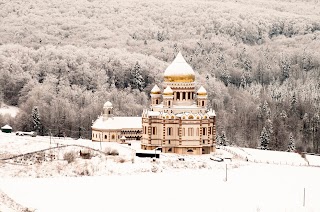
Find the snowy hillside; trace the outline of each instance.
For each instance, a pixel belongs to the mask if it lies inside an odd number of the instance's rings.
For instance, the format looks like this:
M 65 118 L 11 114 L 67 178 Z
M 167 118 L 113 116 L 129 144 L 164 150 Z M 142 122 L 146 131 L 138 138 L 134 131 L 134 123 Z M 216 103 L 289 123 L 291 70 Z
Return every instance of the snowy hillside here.
M 318 180 L 320 176 L 320 167 L 308 166 L 298 154 L 226 147 L 217 150 L 216 154 L 197 156 L 180 156 L 173 154 L 161 154 L 160 159 L 140 158 L 134 157 L 134 152 L 139 150 L 139 141 L 134 141 L 131 145 L 111 143 L 93 143 L 88 140 L 75 140 L 67 138 L 34 137 L 18 136 L 11 134 L 0 133 L 0 200 L 0 211 L 23 211 L 25 207 L 39 211 L 105 211 L 110 209 L 118 211 L 149 211 L 151 207 L 153 211 L 175 210 L 182 211 L 243 211 L 247 212 L 254 211 L 320 211 L 320 205 L 318 198 L 320 187 Z M 91 148 L 92 159 L 83 159 L 77 154 L 81 150 L 87 152 L 86 146 Z M 75 161 L 68 163 L 64 158 L 64 154 L 68 152 L 77 152 Z M 289 165 L 280 165 L 268 164 L 268 159 L 284 162 Z M 113 156 L 104 153 L 114 149 L 120 154 Z M 221 163 L 210 159 L 230 158 Z M 303 203 L 303 194 L 304 188 L 306 192 L 305 203 Z M 315 162 L 320 160 L 313 156 L 311 161 Z M 55 159 L 49 159 L 47 155 L 54 155 Z M 27 157 L 26 153 L 38 151 Z M 40 154 L 44 157 L 39 161 Z M 177 160 L 184 157 L 184 161 Z M 6 158 L 14 158 L 7 160 L 2 160 Z M 248 157 L 248 163 L 244 158 Z

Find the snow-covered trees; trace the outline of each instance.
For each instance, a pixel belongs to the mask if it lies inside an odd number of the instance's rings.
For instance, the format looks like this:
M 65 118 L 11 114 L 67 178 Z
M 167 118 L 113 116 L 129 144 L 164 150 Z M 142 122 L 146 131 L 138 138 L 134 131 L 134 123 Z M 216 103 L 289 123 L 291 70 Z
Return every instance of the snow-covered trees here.
M 42 127 L 41 124 L 40 114 L 37 106 L 35 106 L 34 108 L 33 106 L 32 113 L 32 117 L 34 128 L 35 131 L 39 133 Z
M 145 86 L 144 79 L 141 73 L 141 68 L 138 62 L 137 61 L 134 67 L 131 72 L 131 87 L 134 89 L 139 89 L 137 90 L 142 91 Z
M 270 137 L 269 148 L 286 150 L 289 131 L 294 133 L 297 147 L 308 148 L 312 151 L 318 151 L 320 139 L 318 122 L 320 91 L 319 71 L 320 67 L 319 17 L 306 15 L 302 20 L 302 16 L 318 9 L 316 3 L 298 0 L 281 6 L 265 1 L 262 5 L 260 1 L 238 2 L 236 8 L 233 3 L 215 2 L 217 6 L 213 8 L 210 1 L 193 2 L 186 4 L 181 4 L 177 1 L 156 2 L 143 0 L 135 2 L 136 7 L 132 7 L 129 0 L 115 3 L 107 1 L 89 2 L 62 2 L 54 8 L 46 0 L 27 13 L 22 12 L 28 7 L 27 3 L 15 4 L 13 10 L 10 2 L 7 7 L 0 7 L 1 21 L 7 26 L 0 33 L 0 96 L 6 104 L 18 105 L 23 111 L 17 117 L 16 125 L 27 130 L 33 130 L 32 109 L 35 104 L 41 113 L 41 121 L 44 132 L 63 130 L 79 134 L 90 129 L 91 123 L 99 113 L 104 101 L 111 98 L 115 106 L 115 112 L 120 115 L 138 115 L 142 109 L 148 105 L 149 92 L 155 83 L 161 85 L 163 71 L 180 50 L 196 72 L 196 83 L 207 86 L 209 105 L 216 110 L 219 130 L 223 129 L 232 143 L 255 147 L 264 126 Z M 50 19 L 50 26 L 42 26 L 45 20 Z M 147 6 L 149 10 L 135 10 Z M 261 11 L 268 11 L 268 17 Z
M 270 140 L 270 136 L 266 128 L 264 126 L 263 128 L 260 135 L 260 149 L 267 150 L 268 148 L 268 147 Z
M 288 146 L 288 150 L 286 151 L 293 152 L 296 150 L 295 145 L 295 143 L 294 138 L 292 133 L 290 133 Z

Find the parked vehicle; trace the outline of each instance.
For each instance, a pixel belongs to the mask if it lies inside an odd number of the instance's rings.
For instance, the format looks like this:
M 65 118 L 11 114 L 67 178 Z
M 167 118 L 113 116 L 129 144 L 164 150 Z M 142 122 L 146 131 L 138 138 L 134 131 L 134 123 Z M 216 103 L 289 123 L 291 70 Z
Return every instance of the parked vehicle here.
M 15 135 L 22 136 L 26 136 L 24 135 L 28 136 L 35 137 L 37 136 L 37 133 L 33 131 L 29 132 L 25 132 L 19 131 L 15 133 L 17 134 Z

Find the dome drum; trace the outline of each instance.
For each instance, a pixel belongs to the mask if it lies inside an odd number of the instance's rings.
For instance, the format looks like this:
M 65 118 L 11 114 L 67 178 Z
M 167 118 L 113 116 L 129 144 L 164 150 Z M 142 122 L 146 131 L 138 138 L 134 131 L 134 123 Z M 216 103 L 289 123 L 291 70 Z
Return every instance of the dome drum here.
M 175 83 L 180 82 L 187 83 L 194 82 L 195 80 L 195 76 L 191 74 L 187 74 L 189 75 L 178 75 L 164 76 L 164 81 L 167 82 L 177 82 Z

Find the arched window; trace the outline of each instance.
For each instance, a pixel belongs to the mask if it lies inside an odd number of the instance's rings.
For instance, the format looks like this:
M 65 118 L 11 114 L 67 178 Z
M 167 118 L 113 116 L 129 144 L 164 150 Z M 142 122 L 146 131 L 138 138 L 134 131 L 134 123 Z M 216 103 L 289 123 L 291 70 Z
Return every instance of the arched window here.
M 167 130 L 167 135 L 170 136 L 172 135 L 172 127 L 168 127 Z
M 194 129 L 192 128 L 188 128 L 188 136 L 193 136 L 194 132 Z
M 103 136 L 106 138 L 104 139 L 107 139 L 107 135 Z
M 112 135 L 112 139 L 115 139 L 115 135 Z
M 152 127 L 152 135 L 156 135 L 157 133 L 156 127 Z
M 187 152 L 188 153 L 193 153 L 193 150 L 192 149 L 188 149 Z
M 189 115 L 188 119 L 194 119 L 194 116 L 193 115 Z
M 168 101 L 168 106 L 171 106 L 171 101 Z
M 202 101 L 202 106 L 204 106 L 204 101 Z
M 111 114 L 111 111 L 109 109 L 108 114 Z
M 158 104 L 158 99 L 156 99 L 156 104 Z

